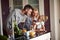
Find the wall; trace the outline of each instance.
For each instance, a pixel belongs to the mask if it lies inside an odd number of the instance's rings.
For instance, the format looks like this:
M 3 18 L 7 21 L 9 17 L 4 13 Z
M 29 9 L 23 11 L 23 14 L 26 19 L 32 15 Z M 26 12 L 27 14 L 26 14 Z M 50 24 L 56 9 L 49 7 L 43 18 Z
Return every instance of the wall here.
M 59 22 L 60 20 L 60 0 L 59 0 L 58 4 L 59 2 Z M 59 23 L 59 30 L 58 28 L 59 34 L 59 40 L 60 40 L 60 30 L 59 32 L 60 28 L 60 21 Z
M 40 15 L 44 15 L 44 0 L 39 0 L 39 11 Z
M 3 35 L 3 29 L 2 26 L 3 28 L 2 23 L 2 17 L 1 6 L 1 0 L 0 1 L 0 34 Z
M 59 23 L 59 0 L 50 0 L 50 17 L 51 21 L 50 19 L 51 23 L 51 34 L 52 40 L 60 40 L 59 37 L 60 33 L 59 35 L 59 28 L 60 30 Z

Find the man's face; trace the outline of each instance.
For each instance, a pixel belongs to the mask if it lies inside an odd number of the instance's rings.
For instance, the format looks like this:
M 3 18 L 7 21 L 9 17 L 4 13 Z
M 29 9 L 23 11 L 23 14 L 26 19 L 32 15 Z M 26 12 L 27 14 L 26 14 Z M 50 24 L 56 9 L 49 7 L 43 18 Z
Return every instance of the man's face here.
M 30 9 L 26 12 L 30 15 L 31 15 L 32 11 L 32 9 Z
M 32 11 L 32 9 L 26 9 L 25 12 L 26 13 L 30 15 L 31 15 Z

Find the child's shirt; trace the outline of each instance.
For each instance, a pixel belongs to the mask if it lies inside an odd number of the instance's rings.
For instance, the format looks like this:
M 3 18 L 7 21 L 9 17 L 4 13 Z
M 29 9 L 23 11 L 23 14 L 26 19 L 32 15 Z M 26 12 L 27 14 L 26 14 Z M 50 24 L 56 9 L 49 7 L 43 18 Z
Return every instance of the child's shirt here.
M 41 22 L 36 22 L 37 28 L 38 29 L 42 28 L 43 25 L 44 27 L 44 22 L 43 21 Z

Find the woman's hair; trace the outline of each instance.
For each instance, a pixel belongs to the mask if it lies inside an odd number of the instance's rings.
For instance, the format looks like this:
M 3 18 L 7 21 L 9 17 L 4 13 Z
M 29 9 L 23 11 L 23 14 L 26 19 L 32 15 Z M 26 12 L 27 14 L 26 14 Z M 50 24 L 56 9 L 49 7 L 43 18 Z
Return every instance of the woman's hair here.
M 39 14 L 38 20 L 42 18 L 39 17 L 41 17 Z
M 38 11 L 38 9 L 36 8 L 34 8 L 34 11 Z

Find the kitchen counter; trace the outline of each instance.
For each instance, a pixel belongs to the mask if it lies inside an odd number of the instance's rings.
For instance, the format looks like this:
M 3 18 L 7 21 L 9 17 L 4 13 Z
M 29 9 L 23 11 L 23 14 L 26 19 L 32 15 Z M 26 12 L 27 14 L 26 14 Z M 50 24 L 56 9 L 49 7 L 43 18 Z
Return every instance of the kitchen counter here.
M 46 33 L 37 37 L 30 39 L 31 40 L 50 40 L 51 36 L 50 37 L 50 32 L 49 32 L 47 33 Z

